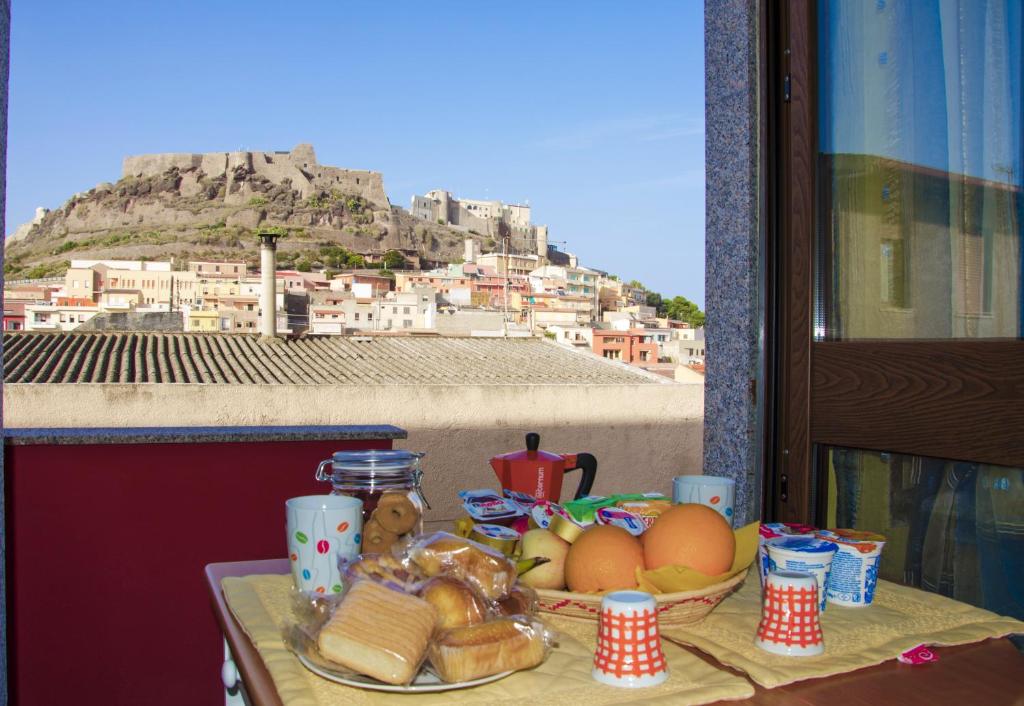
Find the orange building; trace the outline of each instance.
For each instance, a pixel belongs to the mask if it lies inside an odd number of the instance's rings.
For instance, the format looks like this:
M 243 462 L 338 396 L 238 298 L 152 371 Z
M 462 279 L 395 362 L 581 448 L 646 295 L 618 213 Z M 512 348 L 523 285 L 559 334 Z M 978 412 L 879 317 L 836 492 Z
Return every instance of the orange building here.
M 602 329 L 594 329 L 592 348 L 594 353 L 608 359 L 617 360 L 631 364 L 658 363 L 658 348 L 651 333 L 642 329 L 630 329 L 626 331 L 621 331 Z

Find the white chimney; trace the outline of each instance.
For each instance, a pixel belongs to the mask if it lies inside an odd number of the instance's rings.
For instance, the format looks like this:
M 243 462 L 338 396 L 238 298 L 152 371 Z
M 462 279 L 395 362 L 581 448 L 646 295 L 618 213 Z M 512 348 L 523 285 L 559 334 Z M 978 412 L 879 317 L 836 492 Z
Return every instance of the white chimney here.
M 276 337 L 276 242 L 280 235 L 272 232 L 259 232 L 261 259 L 261 282 L 262 286 L 261 303 L 261 322 L 260 326 L 261 336 L 271 338 Z

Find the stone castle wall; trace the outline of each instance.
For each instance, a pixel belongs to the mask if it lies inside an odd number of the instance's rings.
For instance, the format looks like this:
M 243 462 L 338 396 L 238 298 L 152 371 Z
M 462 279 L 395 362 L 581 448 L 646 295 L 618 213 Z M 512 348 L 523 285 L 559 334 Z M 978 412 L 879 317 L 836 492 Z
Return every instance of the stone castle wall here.
M 303 144 L 288 152 L 256 152 L 170 153 L 139 155 L 126 157 L 123 162 L 122 177 L 144 177 L 161 175 L 169 169 L 176 168 L 182 172 L 201 171 L 208 177 L 227 176 L 229 189 L 237 167 L 242 167 L 247 171 L 261 176 L 278 185 L 287 178 L 304 199 L 319 192 L 335 190 L 345 194 L 358 195 L 382 208 L 389 207 L 389 202 L 384 189 L 382 175 L 378 172 L 346 169 L 319 164 L 312 146 Z

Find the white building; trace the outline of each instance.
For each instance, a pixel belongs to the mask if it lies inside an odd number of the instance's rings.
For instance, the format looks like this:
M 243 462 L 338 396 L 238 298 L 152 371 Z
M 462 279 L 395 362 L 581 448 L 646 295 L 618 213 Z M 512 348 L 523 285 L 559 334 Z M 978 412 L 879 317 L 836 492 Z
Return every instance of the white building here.
M 562 345 L 573 348 L 591 349 L 593 340 L 593 328 L 589 326 L 579 326 L 551 325 L 547 327 L 546 332 L 553 335 L 553 340 Z
M 25 309 L 25 331 L 71 331 L 100 313 L 101 309 L 96 305 L 85 305 L 81 303 L 70 303 L 61 304 L 58 299 L 58 303 L 48 303 L 26 304 Z

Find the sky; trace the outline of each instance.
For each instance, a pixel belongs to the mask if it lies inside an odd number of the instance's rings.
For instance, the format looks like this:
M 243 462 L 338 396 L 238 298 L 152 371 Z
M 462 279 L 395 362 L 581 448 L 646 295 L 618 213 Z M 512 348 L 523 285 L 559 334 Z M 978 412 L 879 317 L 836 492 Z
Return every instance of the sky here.
M 599 0 L 555 2 L 408 2 L 179 0 L 174 2 L 36 0 L 13 3 L 6 220 L 7 233 L 32 217 L 36 206 L 59 207 L 74 193 L 117 178 L 125 155 L 157 152 L 272 151 L 312 142 L 320 164 L 382 172 L 391 203 L 409 208 L 410 196 L 441 188 L 461 197 L 530 203 L 534 222 L 549 225 L 550 242 L 578 255 L 582 264 L 642 282 L 652 290 L 704 304 L 704 73 L 702 0 L 654 0 L 637 4 Z

